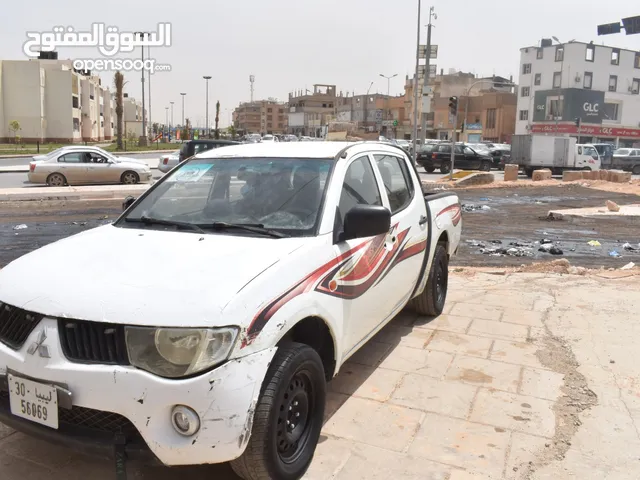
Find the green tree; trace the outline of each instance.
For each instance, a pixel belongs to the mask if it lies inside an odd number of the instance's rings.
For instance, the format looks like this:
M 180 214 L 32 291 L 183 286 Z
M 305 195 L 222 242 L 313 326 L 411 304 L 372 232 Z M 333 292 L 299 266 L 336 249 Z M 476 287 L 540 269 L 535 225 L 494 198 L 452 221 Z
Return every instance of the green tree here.
M 234 125 L 230 125 L 227 129 L 228 133 L 231 137 L 233 139 L 235 138 L 237 133 Z
M 218 100 L 216 103 L 216 107 L 215 126 L 215 138 L 218 139 L 220 138 L 219 125 L 220 104 Z
M 189 118 L 185 118 L 185 127 L 184 125 L 182 129 L 181 136 L 182 140 L 185 141 L 190 139 L 190 134 L 191 126 Z
M 116 114 L 117 120 L 116 124 L 117 146 L 117 150 L 123 150 L 123 132 L 124 128 L 123 111 L 123 96 L 124 78 L 123 74 L 119 71 L 117 71 L 114 76 L 114 84 L 116 92 Z
M 154 135 L 156 135 L 161 131 L 160 128 L 159 123 L 155 122 L 152 125 L 152 131 Z
M 14 137 L 14 141 L 16 145 L 20 143 L 21 136 L 17 133 L 21 130 L 21 126 L 19 122 L 20 121 L 14 120 L 10 122 L 9 123 L 9 131 L 12 132 L 12 136 Z

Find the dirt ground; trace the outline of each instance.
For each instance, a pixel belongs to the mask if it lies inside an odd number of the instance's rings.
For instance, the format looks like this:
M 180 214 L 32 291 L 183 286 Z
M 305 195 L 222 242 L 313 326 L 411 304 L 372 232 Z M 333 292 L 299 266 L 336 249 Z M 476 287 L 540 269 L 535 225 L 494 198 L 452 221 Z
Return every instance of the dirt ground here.
M 627 242 L 637 245 L 640 241 L 640 228 L 636 220 L 619 218 L 591 220 L 579 225 L 560 221 L 550 221 L 545 218 L 549 210 L 555 209 L 604 206 L 607 199 L 622 205 L 640 202 L 640 196 L 617 191 L 606 191 L 577 184 L 568 184 L 552 181 L 547 185 L 521 182 L 510 186 L 498 182 L 489 188 L 470 188 L 457 190 L 462 204 L 479 206 L 486 205 L 488 209 L 463 213 L 462 241 L 458 254 L 453 260 L 453 266 L 518 267 L 565 257 L 574 267 L 599 268 L 619 268 L 631 262 L 640 265 L 640 252 L 627 252 L 621 247 Z M 117 200 L 45 202 L 6 202 L 0 205 L 0 267 L 28 252 L 64 237 L 113 221 L 121 212 L 121 202 Z M 482 254 L 480 246 L 473 246 L 472 241 L 489 248 L 510 248 L 510 243 L 531 244 L 531 256 L 519 257 Z M 550 240 L 563 251 L 562 257 L 540 252 L 536 243 L 543 239 Z M 617 184 L 591 181 L 596 187 L 635 192 L 636 184 Z M 601 247 L 591 247 L 586 243 L 591 240 L 599 240 Z M 608 254 L 617 251 L 622 257 L 614 258 Z M 14 229 L 23 223 L 28 228 Z

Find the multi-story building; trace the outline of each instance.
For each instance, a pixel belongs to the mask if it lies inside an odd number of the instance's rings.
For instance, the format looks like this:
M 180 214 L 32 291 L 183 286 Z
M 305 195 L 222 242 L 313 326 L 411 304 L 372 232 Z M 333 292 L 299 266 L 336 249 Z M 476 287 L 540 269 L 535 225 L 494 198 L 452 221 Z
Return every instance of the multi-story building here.
M 336 85 L 315 84 L 312 91 L 307 90 L 289 93 L 288 132 L 298 135 L 305 135 L 319 138 L 327 127 L 329 120 L 335 115 L 336 101 Z
M 611 142 L 621 146 L 631 146 L 640 140 L 640 52 L 589 43 L 575 42 L 555 44 L 549 39 L 543 39 L 538 46 L 521 48 L 520 72 L 517 111 L 516 134 L 526 133 L 579 136 L 582 142 Z M 576 123 L 580 118 L 580 128 Z
M 235 128 L 240 132 L 245 133 L 258 133 L 263 134 L 286 133 L 288 121 L 287 114 L 287 105 L 276 100 L 277 99 L 269 98 L 271 99 L 241 103 L 235 110 L 233 115 Z
M 361 129 L 380 132 L 381 134 L 395 137 L 397 133 L 397 128 L 393 129 L 392 125 L 396 120 L 397 124 L 396 127 L 405 121 L 405 100 L 404 96 L 400 96 L 396 97 L 378 94 L 363 95 L 343 96 L 341 92 L 336 99 L 336 122 L 351 122 L 356 124 Z
M 9 128 L 9 123 L 16 121 L 21 125 L 18 133 L 22 141 L 27 143 L 44 142 L 59 142 L 98 141 L 111 138 L 115 135 L 115 107 L 109 89 L 102 86 L 100 77 L 93 75 L 89 72 L 74 71 L 71 60 L 43 59 L 0 61 L 0 141 L 11 141 L 13 133 Z

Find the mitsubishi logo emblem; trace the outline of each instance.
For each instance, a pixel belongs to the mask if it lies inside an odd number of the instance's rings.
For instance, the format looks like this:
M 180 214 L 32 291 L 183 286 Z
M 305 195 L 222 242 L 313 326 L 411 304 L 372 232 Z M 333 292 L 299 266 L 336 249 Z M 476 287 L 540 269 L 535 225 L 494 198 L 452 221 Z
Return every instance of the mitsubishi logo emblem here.
M 43 344 L 47 337 L 45 327 L 40 332 L 36 341 L 30 345 L 28 350 L 28 354 L 33 355 L 37 352 L 43 358 L 50 358 L 49 350 L 47 346 Z

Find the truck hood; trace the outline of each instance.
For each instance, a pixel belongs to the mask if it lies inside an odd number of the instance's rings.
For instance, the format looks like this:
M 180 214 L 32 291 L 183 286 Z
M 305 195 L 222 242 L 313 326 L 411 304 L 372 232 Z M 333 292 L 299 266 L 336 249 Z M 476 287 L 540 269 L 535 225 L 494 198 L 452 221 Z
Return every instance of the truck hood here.
M 45 246 L 14 261 L 0 271 L 0 301 L 48 316 L 126 324 L 161 326 L 214 326 L 224 322 L 222 313 L 228 304 L 253 281 L 303 245 L 305 238 L 274 239 L 270 238 L 160 231 L 147 229 L 122 228 L 106 225 Z M 246 319 L 234 319 L 223 324 L 249 322 L 252 316 L 249 312 Z

